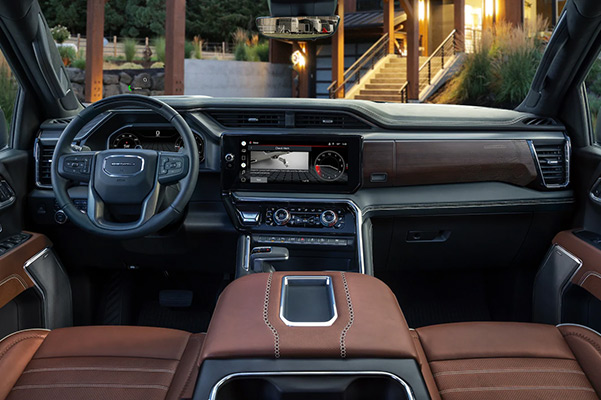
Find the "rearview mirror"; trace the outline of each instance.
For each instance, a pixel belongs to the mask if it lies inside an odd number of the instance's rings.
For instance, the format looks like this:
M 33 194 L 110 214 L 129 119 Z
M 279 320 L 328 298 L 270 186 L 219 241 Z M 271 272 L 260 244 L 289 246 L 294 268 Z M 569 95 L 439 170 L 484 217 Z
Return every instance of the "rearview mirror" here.
M 322 39 L 332 36 L 337 30 L 340 20 L 340 16 L 313 16 L 291 17 L 287 16 L 285 17 L 259 17 L 256 21 L 259 32 L 265 36 L 273 39 L 296 40 L 302 41 Z

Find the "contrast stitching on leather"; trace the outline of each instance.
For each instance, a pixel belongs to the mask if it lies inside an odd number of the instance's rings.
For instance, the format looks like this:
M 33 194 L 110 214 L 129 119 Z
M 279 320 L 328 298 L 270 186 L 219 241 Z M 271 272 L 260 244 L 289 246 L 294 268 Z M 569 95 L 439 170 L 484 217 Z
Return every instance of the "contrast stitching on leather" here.
M 276 359 L 280 358 L 280 340 L 278 332 L 276 328 L 272 324 L 269 320 L 269 314 L 268 316 L 271 287 L 273 276 L 273 272 L 271 272 L 268 277 L 266 285 L 265 296 L 264 301 L 263 316 L 264 322 L 271 331 L 274 337 L 274 354 Z
M 188 376 L 186 380 L 178 398 L 180 399 L 183 398 L 183 395 L 188 387 L 190 383 L 193 373 L 194 370 L 198 360 L 200 357 L 200 353 L 202 349 L 202 342 L 198 349 L 196 359 L 192 365 L 189 371 Z M 189 341 L 196 340 L 198 339 L 196 338 L 191 336 Z
M 4 355 L 6 355 L 10 349 L 19 343 L 26 340 L 33 339 L 43 339 L 47 336 L 37 335 L 28 335 L 30 336 L 25 336 L 10 343 L 5 350 L 1 353 L 0 354 L 0 359 L 2 359 Z
M 166 369 L 135 368 L 119 367 L 112 368 L 104 367 L 59 367 L 55 368 L 39 368 L 26 370 L 23 374 L 46 372 L 74 371 L 96 371 L 119 372 L 140 372 L 157 373 L 161 373 L 174 374 L 176 370 Z
M 584 372 L 579 370 L 561 369 L 528 368 L 508 368 L 506 369 L 494 369 L 472 370 L 445 371 L 433 374 L 436 377 L 440 376 L 457 375 L 480 374 L 514 373 L 558 373 L 575 374 L 584 375 Z
M 597 342 L 593 339 L 581 333 L 577 332 L 566 332 L 563 337 L 570 336 L 575 336 L 580 338 L 584 340 L 590 344 L 596 349 L 599 354 L 601 354 L 601 347 L 598 342 Z
M 442 395 L 449 393 L 476 392 L 499 391 L 542 390 L 569 390 L 578 391 L 595 392 L 592 388 L 588 387 L 572 386 L 509 386 L 505 387 L 487 387 L 465 388 L 461 388 L 447 389 L 440 391 L 441 396 Z
M 341 274 L 344 286 L 345 296 L 346 296 L 347 304 L 349 311 L 349 320 L 347 324 L 343 329 L 341 333 L 340 340 L 340 355 L 343 359 L 347 357 L 346 338 L 347 334 L 354 322 L 354 311 L 351 298 L 348 284 L 345 273 L 343 271 Z
M 97 383 L 99 384 L 91 383 L 83 383 L 79 384 L 60 384 L 20 385 L 16 386 L 11 390 L 15 391 L 17 390 L 40 389 L 72 388 L 104 388 L 127 389 L 149 389 L 166 390 L 170 389 L 167 386 L 150 384 L 151 385 L 137 384 L 131 385 L 121 384 Z
M 583 286 L 586 280 L 591 277 L 595 277 L 601 279 L 601 274 L 600 274 L 596 272 L 590 271 L 586 273 L 585 273 L 581 279 L 578 284 L 579 286 Z
M 0 286 L 1 286 L 5 284 L 14 279 L 18 281 L 24 289 L 28 289 L 27 285 L 26 284 L 20 276 L 16 274 L 12 274 L 5 278 L 4 280 L 0 281 Z

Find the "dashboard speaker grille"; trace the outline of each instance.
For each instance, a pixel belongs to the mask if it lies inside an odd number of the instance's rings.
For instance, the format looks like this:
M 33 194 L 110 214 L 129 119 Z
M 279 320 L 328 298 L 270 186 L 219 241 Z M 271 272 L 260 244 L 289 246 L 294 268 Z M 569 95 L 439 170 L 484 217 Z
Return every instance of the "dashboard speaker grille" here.
M 546 187 L 560 187 L 567 186 L 569 179 L 569 148 L 566 141 L 558 143 L 544 143 L 534 142 L 534 149 L 542 177 L 543 183 Z
M 43 145 L 40 143 L 38 143 L 37 165 L 36 176 L 36 183 L 41 187 L 48 188 L 52 187 L 51 176 L 51 166 L 54 150 L 54 146 Z
M 304 112 L 297 112 L 295 116 L 295 127 L 300 128 L 319 128 L 342 129 L 370 129 L 369 125 L 356 117 L 348 114 L 340 113 L 326 113 Z
M 226 111 L 210 111 L 208 114 L 216 121 L 224 127 L 233 128 L 261 127 L 262 128 L 285 128 L 285 113 L 283 112 L 246 111 L 240 110 L 228 110 Z

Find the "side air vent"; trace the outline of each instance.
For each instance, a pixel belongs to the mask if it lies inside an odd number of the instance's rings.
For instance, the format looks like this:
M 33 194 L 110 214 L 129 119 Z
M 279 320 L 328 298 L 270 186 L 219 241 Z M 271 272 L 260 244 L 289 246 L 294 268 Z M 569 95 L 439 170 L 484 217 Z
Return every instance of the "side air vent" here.
M 51 177 L 51 167 L 52 159 L 54 151 L 54 146 L 48 145 L 42 145 L 38 140 L 36 148 L 36 183 L 38 187 L 45 188 L 52 188 Z
M 559 143 L 535 142 L 533 145 L 544 186 L 548 188 L 558 188 L 567 186 L 569 182 L 569 147 L 568 142 L 564 141 Z
M 523 124 L 527 125 L 528 126 L 554 126 L 558 124 L 553 120 L 554 119 L 543 117 L 530 117 L 522 120 Z
M 234 110 L 229 110 L 227 111 L 210 111 L 209 115 L 221 125 L 228 128 L 246 128 L 250 127 L 271 128 L 281 128 L 285 127 L 285 112 L 281 112 Z
M 295 116 L 295 128 L 313 128 L 346 129 L 369 129 L 370 125 L 351 115 L 342 113 L 330 113 L 308 112 L 297 112 Z

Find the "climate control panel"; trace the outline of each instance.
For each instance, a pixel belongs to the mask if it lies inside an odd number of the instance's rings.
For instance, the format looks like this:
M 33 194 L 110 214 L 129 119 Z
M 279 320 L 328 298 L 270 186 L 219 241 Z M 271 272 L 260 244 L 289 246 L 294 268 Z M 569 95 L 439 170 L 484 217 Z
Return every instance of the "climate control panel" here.
M 266 207 L 264 221 L 269 226 L 313 228 L 325 228 L 342 229 L 345 224 L 346 209 L 342 208 L 338 208 L 323 206 L 301 206 L 297 207 L 293 206 L 275 206 Z

